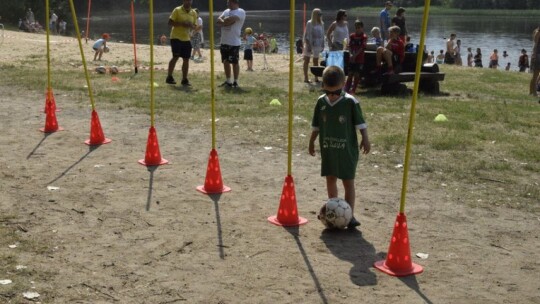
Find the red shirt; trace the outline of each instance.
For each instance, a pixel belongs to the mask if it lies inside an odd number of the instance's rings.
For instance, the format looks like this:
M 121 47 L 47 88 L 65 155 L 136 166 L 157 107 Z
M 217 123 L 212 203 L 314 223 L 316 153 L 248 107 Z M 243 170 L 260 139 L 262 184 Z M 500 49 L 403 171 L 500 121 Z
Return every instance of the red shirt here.
M 398 56 L 400 64 L 401 63 L 403 63 L 405 56 L 405 47 L 403 43 L 400 39 L 392 39 L 387 43 L 387 48 L 392 52 L 394 56 Z
M 364 33 L 358 34 L 355 32 L 350 35 L 349 40 L 349 50 L 351 55 L 350 59 L 350 63 L 363 64 L 364 62 L 365 52 L 367 41 L 367 37 Z

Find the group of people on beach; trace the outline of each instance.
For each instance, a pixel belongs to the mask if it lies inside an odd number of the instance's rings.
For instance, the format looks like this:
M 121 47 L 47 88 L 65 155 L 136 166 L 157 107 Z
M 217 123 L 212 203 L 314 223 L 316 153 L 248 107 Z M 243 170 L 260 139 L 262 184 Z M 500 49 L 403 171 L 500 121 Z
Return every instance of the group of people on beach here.
M 433 50 L 427 56 L 427 63 L 448 64 L 454 64 L 457 66 L 463 66 L 461 51 L 461 40 L 455 38 L 458 36 L 454 33 L 452 33 L 446 42 L 446 51 L 441 49 L 436 57 Z M 481 68 L 483 67 L 482 54 L 481 48 L 476 48 L 476 51 L 473 55 L 472 47 L 467 47 L 467 67 L 476 67 Z M 529 57 L 526 50 L 522 48 L 517 64 L 520 72 L 524 72 L 530 68 Z M 489 63 L 488 68 L 497 69 L 500 65 L 499 63 L 500 59 L 498 50 L 495 48 L 489 57 Z M 509 71 L 512 63 L 508 62 L 505 66 L 505 70 Z M 509 56 L 506 50 L 502 54 L 503 60 Z
M 19 18 L 18 25 L 19 30 L 29 32 L 43 32 L 43 26 L 36 20 L 33 12 L 31 8 L 27 8 L 26 14 L 24 18 Z M 49 21 L 49 29 L 51 33 L 55 34 L 66 35 L 67 22 L 64 20 L 59 18 L 54 11 L 51 11 Z
M 406 50 L 413 52 L 417 51 L 410 41 L 406 26 L 405 11 L 403 7 L 398 8 L 394 17 L 389 16 L 393 5 L 392 1 L 386 1 L 385 6 L 379 14 L 379 24 L 370 30 L 370 37 L 364 32 L 364 22 L 358 19 L 354 23 L 355 31 L 349 34 L 347 12 L 342 9 L 338 10 L 335 19 L 325 31 L 321 8 L 315 8 L 312 12 L 311 19 L 307 21 L 302 41 L 302 55 L 304 59 L 303 71 L 304 75 L 304 82 L 311 83 L 308 74 L 309 63 L 312 59 L 314 67 L 319 64 L 319 57 L 327 43 L 329 51 L 348 50 L 350 54 L 349 73 L 345 86 L 347 92 L 354 93 L 360 79 L 360 75 L 363 70 L 366 50 L 376 51 L 375 69 L 367 72 L 374 74 L 382 73 L 382 66 L 386 63 L 386 71 L 382 74 L 391 75 L 399 71 L 394 70 L 403 63 Z M 315 76 L 314 82 L 319 82 L 319 77 Z

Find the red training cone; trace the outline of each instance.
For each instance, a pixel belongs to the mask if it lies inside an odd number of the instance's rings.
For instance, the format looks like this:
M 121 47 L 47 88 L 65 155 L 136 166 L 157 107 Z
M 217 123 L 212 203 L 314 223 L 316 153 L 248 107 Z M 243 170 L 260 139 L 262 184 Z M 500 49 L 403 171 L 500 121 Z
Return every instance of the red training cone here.
M 49 101 L 46 105 L 46 119 L 44 128 L 40 128 L 40 132 L 41 131 L 45 133 L 52 133 L 54 132 L 63 130 L 63 128 L 59 127 L 56 116 L 55 106 L 50 102 Z
M 216 150 L 212 149 L 210 153 L 209 159 L 207 167 L 207 171 L 204 185 L 198 186 L 195 188 L 199 191 L 206 194 L 217 194 L 231 191 L 231 188 L 223 184 L 220 168 L 218 155 Z
M 44 111 L 42 112 L 47 113 L 47 105 L 52 102 L 52 106 L 55 112 L 59 112 L 61 110 L 57 109 L 55 101 L 54 94 L 52 90 L 52 88 L 47 88 L 46 94 L 46 98 L 44 110 Z
M 268 217 L 268 221 L 276 225 L 281 226 L 298 226 L 304 224 L 308 222 L 308 220 L 304 218 L 298 216 L 294 182 L 292 176 L 288 175 L 285 179 L 281 196 L 280 203 L 277 215 Z
M 408 232 L 405 213 L 401 213 L 397 216 L 386 260 L 375 262 L 374 266 L 381 271 L 393 276 L 398 276 L 398 277 L 416 274 L 423 272 L 422 266 L 412 263 L 411 259 Z
M 138 161 L 141 165 L 150 166 L 155 166 L 167 164 L 168 160 L 162 158 L 161 155 L 157 135 L 155 128 L 151 125 L 149 132 L 146 151 L 145 158 Z
M 105 138 L 100 122 L 99 117 L 96 111 L 94 110 L 93 109 L 91 116 L 91 124 L 90 137 L 89 139 L 85 141 L 85 144 L 92 146 L 110 143 L 113 140 L 106 138 Z

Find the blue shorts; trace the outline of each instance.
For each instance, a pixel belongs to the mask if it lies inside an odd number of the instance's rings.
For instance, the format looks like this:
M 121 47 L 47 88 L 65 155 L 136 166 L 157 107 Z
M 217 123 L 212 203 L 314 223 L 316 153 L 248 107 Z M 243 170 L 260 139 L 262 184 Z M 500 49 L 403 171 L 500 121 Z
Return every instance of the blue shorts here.
M 239 60 L 239 52 L 240 46 L 234 46 L 223 44 L 220 46 L 220 50 L 222 61 L 223 62 L 227 61 L 232 64 L 238 64 Z
M 184 59 L 189 59 L 191 56 L 192 49 L 191 42 L 189 41 L 182 41 L 178 39 L 172 39 L 170 40 L 173 57 L 180 57 Z

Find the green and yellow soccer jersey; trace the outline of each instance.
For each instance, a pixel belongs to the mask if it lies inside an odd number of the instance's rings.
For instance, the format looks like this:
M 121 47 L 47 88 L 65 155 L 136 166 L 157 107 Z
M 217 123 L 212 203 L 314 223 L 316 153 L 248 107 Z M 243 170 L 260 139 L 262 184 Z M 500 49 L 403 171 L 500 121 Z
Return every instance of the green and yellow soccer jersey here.
M 197 19 L 197 13 L 192 9 L 186 11 L 183 6 L 179 6 L 174 9 L 169 18 L 175 22 L 189 22 L 196 25 Z M 178 39 L 182 41 L 190 41 L 190 33 L 191 29 L 187 27 L 181 26 L 173 26 L 171 30 L 170 39 Z
M 357 129 L 363 129 L 368 128 L 363 117 L 359 102 L 350 94 L 343 93 L 341 97 L 331 105 L 326 95 L 319 97 L 314 112 L 312 123 L 312 129 L 319 132 L 319 141 L 322 161 L 321 164 L 321 176 L 335 176 L 341 179 L 354 179 L 359 156 L 359 147 L 357 135 Z

